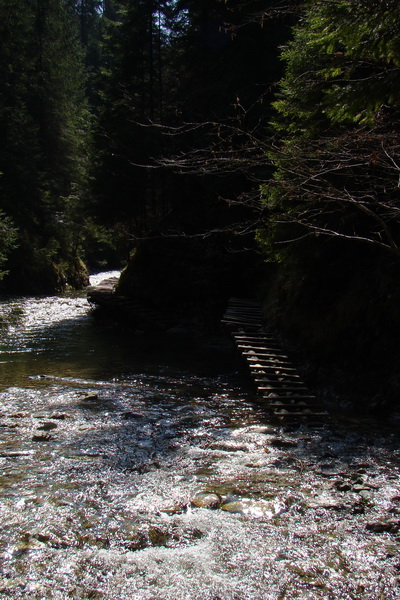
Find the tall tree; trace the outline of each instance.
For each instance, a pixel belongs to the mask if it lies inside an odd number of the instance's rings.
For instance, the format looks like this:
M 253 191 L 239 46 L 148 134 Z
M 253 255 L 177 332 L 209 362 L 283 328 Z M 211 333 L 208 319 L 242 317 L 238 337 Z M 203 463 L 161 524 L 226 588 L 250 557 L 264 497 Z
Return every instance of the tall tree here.
M 399 28 L 400 8 L 396 0 L 345 0 L 335 1 L 315 0 L 306 2 L 304 15 L 294 32 L 293 41 L 282 51 L 286 67 L 276 104 L 274 145 L 269 148 L 269 157 L 275 168 L 275 178 L 263 186 L 265 225 L 259 235 L 269 261 L 279 262 L 279 296 L 273 316 L 281 326 L 317 352 L 319 358 L 326 356 L 345 361 L 356 370 L 362 363 L 375 370 L 380 359 L 385 368 L 398 358 L 397 340 L 400 330 L 400 320 L 398 316 L 400 256 L 400 203 L 399 180 L 400 149 L 399 138 L 400 32 Z
M 12 259 L 8 284 L 21 289 L 39 288 L 41 277 L 43 289 L 61 288 L 68 274 L 61 264 L 70 265 L 78 258 L 80 244 L 77 211 L 81 209 L 84 200 L 87 172 L 87 135 L 89 118 L 84 97 L 82 59 L 75 25 L 70 10 L 62 0 L 39 0 L 31 1 L 0 0 L 0 41 L 2 53 L 0 64 L 1 91 L 0 96 L 0 123 L 2 146 L 0 157 L 0 170 L 3 174 L 0 180 L 1 206 L 19 228 L 19 247 Z
M 161 184 L 159 175 L 151 170 L 140 167 L 150 164 L 150 157 L 160 153 L 160 138 L 146 126 L 163 118 L 163 95 L 162 74 L 164 43 L 159 4 L 148 0 L 124 0 L 113 4 L 117 9 L 115 19 L 105 19 L 101 75 L 99 83 L 100 97 L 100 114 L 98 139 L 100 155 L 97 183 L 100 212 L 109 221 L 111 200 L 113 205 L 112 217 L 116 223 L 124 223 L 123 227 L 132 234 L 142 231 L 157 219 Z

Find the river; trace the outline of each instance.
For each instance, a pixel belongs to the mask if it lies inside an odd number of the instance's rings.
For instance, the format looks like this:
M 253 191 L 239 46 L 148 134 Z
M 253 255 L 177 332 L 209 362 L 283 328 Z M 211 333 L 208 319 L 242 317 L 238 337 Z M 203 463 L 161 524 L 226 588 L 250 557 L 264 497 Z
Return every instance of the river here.
M 373 600 L 400 599 L 400 449 L 397 431 L 335 422 L 324 428 L 283 429 L 269 422 L 262 406 L 257 403 L 234 355 L 166 336 L 146 335 L 95 318 L 83 293 L 39 298 L 7 298 L 0 303 L 0 314 L 15 314 L 15 323 L 1 329 L 0 360 L 0 503 L 1 599 L 188 600 Z

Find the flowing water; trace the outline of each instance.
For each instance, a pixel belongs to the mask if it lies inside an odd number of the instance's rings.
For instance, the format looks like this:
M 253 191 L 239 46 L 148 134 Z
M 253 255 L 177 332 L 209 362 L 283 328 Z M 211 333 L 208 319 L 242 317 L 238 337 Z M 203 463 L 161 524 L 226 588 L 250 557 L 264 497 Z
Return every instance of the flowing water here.
M 283 430 L 269 423 L 262 406 L 257 404 L 239 372 L 234 354 L 202 349 L 173 337 L 151 337 L 95 319 L 83 294 L 43 298 L 4 299 L 0 310 L 16 321 L 1 330 L 0 359 L 0 505 L 1 599 L 214 600 L 350 599 L 371 600 L 400 598 L 400 463 L 399 436 L 394 431 L 334 425 L 324 428 Z

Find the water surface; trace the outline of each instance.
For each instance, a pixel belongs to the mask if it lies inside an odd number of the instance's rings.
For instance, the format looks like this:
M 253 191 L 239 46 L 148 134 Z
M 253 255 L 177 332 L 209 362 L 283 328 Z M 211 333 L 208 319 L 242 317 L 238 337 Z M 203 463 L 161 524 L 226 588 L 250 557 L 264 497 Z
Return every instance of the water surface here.
M 24 311 L 20 320 L 3 332 L 0 347 L 1 404 L 0 415 L 0 533 L 1 569 L 0 598 L 27 599 L 181 600 L 400 599 L 399 527 L 400 523 L 400 453 L 397 433 L 336 426 L 317 429 L 282 430 L 269 422 L 262 406 L 256 403 L 233 355 L 202 349 L 172 337 L 148 336 L 95 319 L 84 295 L 75 294 L 46 298 L 6 299 L 0 308 L 6 312 L 17 305 Z

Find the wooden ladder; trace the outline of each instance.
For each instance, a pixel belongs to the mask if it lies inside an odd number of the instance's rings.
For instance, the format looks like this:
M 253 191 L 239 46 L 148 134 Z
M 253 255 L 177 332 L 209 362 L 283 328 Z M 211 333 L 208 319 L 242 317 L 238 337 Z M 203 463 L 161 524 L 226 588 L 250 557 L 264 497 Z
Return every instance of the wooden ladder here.
M 240 298 L 231 298 L 221 323 L 230 330 L 237 348 L 246 361 L 259 395 L 265 403 L 272 419 L 281 423 L 303 423 L 317 425 L 325 425 L 329 420 L 329 414 L 321 408 L 319 403 L 314 395 L 310 393 L 307 387 L 298 374 L 296 369 L 282 349 L 276 338 L 271 334 L 264 331 L 261 302 Z

